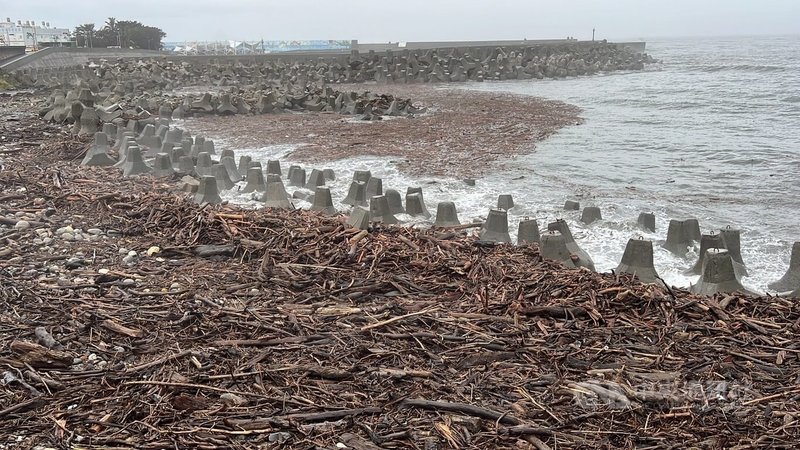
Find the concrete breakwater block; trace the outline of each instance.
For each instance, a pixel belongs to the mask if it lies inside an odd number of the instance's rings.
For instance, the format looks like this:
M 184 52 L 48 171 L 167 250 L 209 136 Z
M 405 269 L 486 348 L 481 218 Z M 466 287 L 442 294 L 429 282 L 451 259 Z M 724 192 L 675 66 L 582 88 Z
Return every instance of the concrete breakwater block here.
M 370 177 L 371 179 L 371 171 L 366 170 L 355 170 L 354 173 L 353 177 L 353 181 L 357 181 L 365 183 L 369 182 L 368 181 Z
M 180 161 L 180 158 L 186 155 L 182 147 L 175 147 L 170 143 L 162 143 L 162 149 L 161 153 L 168 153 L 170 156 L 170 160 L 174 168 L 178 166 Z M 168 151 L 162 151 L 167 148 L 171 149 Z
M 237 167 L 239 175 L 243 178 L 247 176 L 248 170 L 252 161 L 251 157 L 246 155 L 242 155 L 239 159 L 238 167 Z
M 101 131 L 106 134 L 109 138 L 116 136 L 117 132 L 117 128 L 115 124 L 111 123 L 104 123 Z
M 435 221 L 433 225 L 436 227 L 452 227 L 460 225 L 460 222 L 457 215 L 457 210 L 454 202 L 449 201 L 437 203 L 437 212 Z
M 194 171 L 199 176 L 203 176 L 207 175 L 214 176 L 212 172 L 213 161 L 210 154 L 205 152 L 201 152 L 197 157 L 196 165 Z
M 698 219 L 694 218 L 690 218 L 685 220 L 684 221 L 684 228 L 685 226 L 687 236 L 695 242 L 699 242 L 701 239 L 701 232 Z
M 140 148 L 134 144 L 131 144 L 128 148 L 125 160 L 120 167 L 123 171 L 123 177 L 127 177 L 141 174 L 150 173 L 152 170 L 144 161 Z
M 336 178 L 335 173 L 333 169 L 323 169 L 323 175 L 325 180 L 328 181 L 334 181 Z
M 366 187 L 366 193 L 368 198 L 373 198 L 371 197 L 383 195 L 382 179 L 377 177 L 370 177 L 367 182 Z
M 688 251 L 688 248 L 693 244 L 693 240 L 689 233 L 686 221 L 672 219 L 669 223 L 668 228 L 666 242 L 661 246 L 677 256 L 684 257 Z
M 227 156 L 220 159 L 220 164 L 224 166 L 226 170 L 231 181 L 235 183 L 241 180 L 241 176 L 236 165 L 234 158 L 229 156 Z
M 222 201 L 217 188 L 217 180 L 212 176 L 206 175 L 200 177 L 200 183 L 196 193 L 193 198 L 194 202 L 200 204 L 206 203 L 213 204 L 221 203 Z
M 212 165 L 211 173 L 217 181 L 218 192 L 222 192 L 231 189 L 235 186 L 235 182 L 231 180 L 227 168 L 222 164 L 217 163 Z
M 266 190 L 261 200 L 265 205 L 265 207 L 283 209 L 294 209 L 294 207 L 290 201 L 287 193 L 283 184 L 278 176 L 277 181 L 271 180 L 269 176 L 267 178 L 267 185 Z
M 655 213 L 643 213 L 645 212 L 639 214 L 637 221 L 637 225 L 642 229 L 651 232 L 655 232 L 656 228 Z
M 576 211 L 580 210 L 580 203 L 576 201 L 568 200 L 567 200 L 564 205 L 564 210 L 572 210 Z
M 279 160 L 267 160 L 267 167 L 266 172 L 269 174 L 275 174 L 282 177 L 282 171 L 281 166 Z M 292 172 L 292 168 L 300 169 L 300 166 L 292 165 L 289 170 L 289 179 L 291 179 Z M 305 171 L 302 172 L 304 173 L 303 180 L 303 184 L 305 184 Z
M 549 260 L 557 261 L 570 268 L 576 268 L 577 266 L 573 260 L 569 250 L 566 245 L 566 241 L 563 235 L 557 231 L 549 231 L 544 233 L 540 237 L 540 251 L 543 258 Z
M 306 174 L 305 169 L 303 169 L 298 166 L 291 166 L 295 169 L 289 168 L 289 185 L 295 187 L 304 187 L 306 184 Z M 274 175 L 276 174 L 269 172 L 267 172 Z
M 583 209 L 580 221 L 586 224 L 590 224 L 598 220 L 602 220 L 602 214 L 600 208 L 596 206 L 588 206 Z
M 318 186 L 315 191 L 313 201 L 310 209 L 316 211 L 322 211 L 324 214 L 333 215 L 337 212 L 333 204 L 332 197 L 331 198 L 330 188 L 323 186 Z
M 800 241 L 793 243 L 790 259 L 789 266 L 786 272 L 781 279 L 768 284 L 769 289 L 779 292 L 783 292 L 800 289 Z
M 153 165 L 153 176 L 159 178 L 171 178 L 175 173 L 170 160 L 170 156 L 166 153 L 157 153 Z
M 312 171 L 309 175 L 304 187 L 309 190 L 314 191 L 316 187 L 325 185 L 325 179 L 323 174 L 321 170 L 316 169 L 312 169 Z
M 257 167 L 251 167 L 247 169 L 246 179 L 246 183 L 245 187 L 240 191 L 243 193 L 262 192 L 266 192 L 266 182 L 261 168 Z
M 621 261 L 615 270 L 619 273 L 628 273 L 636 276 L 644 283 L 653 283 L 657 281 L 659 277 L 654 267 L 653 245 L 652 241 L 640 239 L 629 239 L 627 244 Z
M 370 207 L 369 212 L 371 217 L 371 221 L 389 225 L 398 223 L 398 221 L 390 212 L 388 202 L 385 196 L 381 195 L 370 197 Z
M 225 149 L 221 152 L 220 157 L 221 158 L 229 157 L 231 158 L 235 158 L 235 154 L 233 150 L 231 149 Z M 210 152 L 206 152 L 208 153 L 213 155 L 214 154 Z
M 518 236 L 517 245 L 521 245 L 533 243 L 540 243 L 541 238 L 538 223 L 535 219 L 524 218 L 518 225 Z
M 181 143 L 183 138 L 183 130 L 179 128 L 170 128 L 167 132 L 164 142 L 168 142 L 176 145 Z
M 563 220 L 560 219 L 548 224 L 548 231 L 558 231 L 565 239 L 567 247 L 572 255 L 574 264 L 578 267 L 585 267 L 594 272 L 595 271 L 595 266 L 590 256 L 577 244 L 572 235 L 567 223 Z
M 346 197 L 341 203 L 354 206 L 367 206 L 368 204 L 366 193 L 366 182 L 352 181 L 349 188 L 348 193 Z
M 400 214 L 405 212 L 402 202 L 401 194 L 396 190 L 392 189 L 388 189 L 383 193 L 387 198 L 389 204 L 390 214 Z
M 119 167 L 123 165 L 127 157 L 128 151 L 129 146 L 137 145 L 134 138 L 126 134 L 123 138 L 122 143 L 118 150 L 119 154 L 118 159 L 114 166 L 115 167 Z
M 202 151 L 206 152 L 212 155 L 216 154 L 214 141 L 210 140 L 205 140 L 202 144 Z M 230 154 L 229 156 L 233 157 L 233 152 L 234 151 L 230 150 Z
M 514 207 L 514 203 L 512 195 L 508 194 L 503 194 L 498 196 L 497 205 L 497 209 L 500 209 L 508 211 Z
M 353 209 L 346 223 L 352 227 L 363 230 L 367 230 L 371 221 L 370 215 L 370 211 L 360 206 L 353 207 Z
M 406 194 L 406 213 L 411 216 L 420 216 L 428 219 L 431 215 L 427 209 L 424 200 L 422 189 L 421 187 L 408 187 Z
M 494 209 L 490 210 L 486 221 L 480 231 L 479 235 L 481 240 L 502 243 L 511 243 L 511 239 L 509 234 L 508 227 L 507 213 L 505 210 Z
M 178 167 L 176 169 L 177 172 L 184 175 L 191 175 L 195 173 L 193 160 L 191 156 L 181 156 L 178 163 Z
M 702 266 L 708 250 L 713 248 L 716 249 L 725 249 L 724 244 L 720 235 L 710 234 L 705 234 L 701 236 L 700 243 L 700 247 L 698 259 L 694 265 L 690 269 L 686 271 L 686 274 L 691 274 L 698 275 L 702 274 Z
M 748 272 L 742 258 L 741 251 L 741 231 L 728 227 L 725 229 L 721 230 L 719 235 L 722 240 L 724 248 L 727 249 L 732 259 L 737 278 L 742 279 L 740 278 L 748 276 Z
M 717 293 L 728 293 L 739 292 L 750 295 L 756 295 L 743 287 L 737 278 L 735 272 L 733 265 L 733 261 L 728 251 L 724 249 L 713 248 L 708 250 L 706 255 L 703 259 L 703 265 L 701 278 L 696 284 L 691 286 L 691 292 L 699 294 L 710 295 Z
M 106 153 L 111 149 L 108 143 L 108 135 L 102 132 L 97 132 L 94 136 L 94 142 L 87 147 L 86 154 L 80 164 L 82 166 L 94 166 L 105 167 L 112 166 L 117 162 Z

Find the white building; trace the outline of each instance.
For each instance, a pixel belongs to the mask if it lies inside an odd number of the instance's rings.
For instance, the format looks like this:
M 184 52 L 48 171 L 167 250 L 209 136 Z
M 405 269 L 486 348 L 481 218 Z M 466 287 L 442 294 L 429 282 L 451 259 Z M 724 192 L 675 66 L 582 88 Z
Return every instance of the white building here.
M 24 46 L 30 50 L 35 50 L 46 47 L 61 46 L 70 46 L 74 44 L 69 29 L 52 27 L 46 22 L 41 22 L 39 25 L 32 21 L 23 21 L 19 20 L 15 23 L 8 18 L 4 21 L 0 21 L 0 46 Z

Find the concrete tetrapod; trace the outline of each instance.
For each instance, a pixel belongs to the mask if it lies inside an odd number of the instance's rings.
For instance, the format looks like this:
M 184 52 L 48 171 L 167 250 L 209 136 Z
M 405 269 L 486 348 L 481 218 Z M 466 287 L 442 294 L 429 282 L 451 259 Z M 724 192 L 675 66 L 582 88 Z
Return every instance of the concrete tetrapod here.
M 383 195 L 382 179 L 377 177 L 370 177 L 366 185 L 366 194 L 369 199 L 375 196 Z
M 127 149 L 127 154 L 124 162 L 119 166 L 123 171 L 123 176 L 127 177 L 151 172 L 152 170 L 144 161 L 139 147 L 135 144 L 130 144 Z
M 740 230 L 731 229 L 730 227 L 726 227 L 725 229 L 721 230 L 719 235 L 722 240 L 724 248 L 727 249 L 732 259 L 737 278 L 742 279 L 740 278 L 748 276 L 748 272 L 742 258 L 741 251 L 741 234 Z
M 117 128 L 115 124 L 111 123 L 104 123 L 102 127 L 102 132 L 106 134 L 109 139 L 113 136 L 116 136 L 117 132 Z
M 654 283 L 659 277 L 654 267 L 653 256 L 653 244 L 651 240 L 635 239 L 633 238 L 628 241 L 621 261 L 616 270 L 619 273 L 626 273 L 635 275 L 644 283 Z
M 427 218 L 431 216 L 427 209 L 425 204 L 421 187 L 408 187 L 406 195 L 406 213 L 412 216 L 421 216 Z
M 710 234 L 705 234 L 701 236 L 700 243 L 700 247 L 698 259 L 692 268 L 686 271 L 686 274 L 691 274 L 698 275 L 702 274 L 702 268 L 703 262 L 708 250 L 713 248 L 716 249 L 725 249 L 724 244 L 720 235 Z
M 388 203 L 391 214 L 398 214 L 405 213 L 405 209 L 403 208 L 402 199 L 400 193 L 396 190 L 392 189 L 388 189 L 383 193 L 387 198 Z
M 231 189 L 235 186 L 235 182 L 230 179 L 227 168 L 222 164 L 217 163 L 212 165 L 211 172 L 217 181 L 218 191 L 221 192 Z
M 596 206 L 588 206 L 583 209 L 580 221 L 586 224 L 590 224 L 598 220 L 602 220 L 602 214 L 600 208 Z
M 207 140 L 202 143 L 202 151 L 206 152 L 212 155 L 216 154 L 214 141 L 210 140 Z M 233 152 L 234 151 L 230 150 L 230 156 L 233 157 Z
M 216 112 L 220 115 L 234 115 L 238 113 L 238 109 L 234 106 L 233 106 L 231 101 L 230 94 L 225 93 L 220 96 L 220 105 L 216 108 Z
M 341 203 L 354 206 L 367 206 L 368 204 L 366 197 L 366 183 L 357 181 L 353 181 L 350 185 L 347 196 Z
M 238 171 L 239 175 L 243 178 L 247 176 L 248 170 L 252 161 L 251 157 L 246 155 L 242 155 L 239 160 Z
M 266 191 L 262 197 L 261 201 L 265 203 L 265 207 L 271 208 L 288 209 L 294 209 L 294 207 L 289 200 L 288 195 L 282 182 L 278 178 L 278 181 L 270 181 L 268 176 Z
M 310 208 L 311 210 L 324 212 L 324 214 L 333 215 L 337 212 L 333 204 L 329 187 L 322 186 L 318 186 L 315 191 L 313 202 Z
M 560 219 L 548 224 L 548 231 L 559 231 L 564 237 L 567 247 L 572 255 L 574 264 L 579 267 L 585 267 L 594 272 L 595 271 L 595 266 L 590 256 L 577 244 L 572 235 L 567 223 L 564 220 Z
M 87 149 L 86 154 L 80 165 L 83 166 L 98 166 L 105 167 L 112 166 L 116 163 L 107 153 L 110 148 L 108 144 L 108 136 L 102 132 L 97 132 L 94 137 L 94 141 Z
M 684 225 L 686 232 L 687 236 L 695 242 L 699 242 L 701 239 L 701 233 L 698 219 L 694 218 L 690 218 L 685 220 L 684 221 Z
M 266 170 L 267 174 L 274 174 L 282 177 L 282 172 L 279 160 L 267 160 L 267 168 Z M 292 167 L 301 168 L 298 166 L 291 166 L 289 170 L 289 177 L 291 180 L 291 175 Z M 304 179 L 303 184 L 306 183 Z M 305 179 L 305 175 L 303 178 Z
M 481 229 L 479 235 L 481 240 L 486 241 L 504 243 L 511 243 L 511 239 L 508 230 L 507 212 L 505 210 L 491 209 L 486 220 Z
M 134 138 L 126 133 L 122 138 L 122 142 L 118 150 L 119 154 L 117 162 L 114 165 L 114 167 L 121 167 L 124 163 L 127 157 L 128 149 L 129 146 L 136 145 Z
M 164 142 L 168 142 L 176 145 L 181 144 L 183 137 L 183 130 L 179 128 L 170 128 L 167 132 Z
M 540 231 L 536 219 L 525 219 L 519 222 L 518 228 L 517 245 L 520 245 L 532 243 L 539 243 L 541 240 Z
M 508 194 L 503 194 L 498 196 L 497 205 L 497 209 L 500 209 L 508 211 L 514 207 L 514 203 L 512 195 Z
M 246 183 L 245 187 L 240 191 L 243 193 L 262 192 L 266 192 L 266 184 L 263 173 L 261 169 L 257 167 L 251 167 L 247 169 L 246 179 Z
M 785 292 L 800 288 L 800 241 L 793 243 L 788 270 L 781 279 L 768 284 L 769 289 L 779 292 Z
M 236 166 L 236 163 L 233 157 L 224 157 L 220 159 L 220 164 L 223 165 L 228 173 L 228 177 L 235 183 L 242 180 L 242 178 Z
M 457 215 L 457 210 L 454 202 L 448 201 L 438 203 L 436 218 L 433 226 L 438 227 L 450 227 L 459 226 L 460 222 Z
M 293 171 L 290 167 L 289 174 L 289 186 L 298 187 L 304 187 L 306 183 L 306 174 L 305 170 L 297 166 L 291 166 L 296 167 Z M 270 170 L 268 165 L 268 172 L 270 174 L 277 175 L 274 173 L 269 171 Z
M 710 295 L 714 294 L 718 292 L 725 293 L 741 292 L 750 295 L 756 295 L 743 287 L 737 278 L 733 266 L 733 261 L 729 253 L 726 249 L 712 248 L 707 251 L 703 261 L 702 275 L 696 284 L 691 286 L 691 292 L 699 294 Z
M 207 175 L 214 176 L 212 170 L 213 162 L 209 153 L 201 152 L 197 157 L 196 167 L 195 165 L 194 172 L 199 176 L 203 176 Z
M 168 151 L 161 151 L 161 153 L 168 153 L 170 156 L 170 161 L 175 169 L 180 165 L 180 159 L 182 156 L 186 156 L 184 152 L 182 147 L 175 147 L 170 143 L 163 143 L 162 146 L 162 150 L 166 148 L 171 149 Z
M 639 216 L 637 220 L 637 225 L 641 228 L 647 231 L 654 232 L 656 228 L 655 221 L 655 217 L 654 213 L 646 213 L 642 212 Z
M 360 170 L 355 170 L 354 173 L 353 177 L 353 181 L 357 181 L 365 183 L 369 182 L 368 181 L 370 177 L 371 179 L 371 172 L 367 170 L 368 171 Z
M 309 174 L 308 179 L 304 187 L 309 190 L 314 191 L 317 186 L 325 186 L 325 180 L 322 171 L 313 168 L 311 174 Z
M 371 222 L 377 222 L 385 224 L 395 224 L 399 222 L 390 212 L 388 202 L 385 196 L 381 195 L 370 197 L 370 210 Z
M 166 178 L 171 177 L 175 174 L 170 160 L 170 156 L 166 153 L 157 153 L 155 157 L 153 168 L 153 176 L 159 178 Z
M 570 252 L 566 245 L 565 237 L 557 231 L 548 231 L 541 235 L 540 249 L 541 255 L 544 259 L 556 261 L 561 263 L 570 268 L 574 268 L 577 267 L 571 256 Z
M 681 257 L 685 256 L 688 251 L 688 247 L 693 244 L 693 240 L 689 234 L 687 233 L 688 229 L 684 221 L 672 219 L 669 223 L 666 241 L 662 246 L 664 248 L 674 254 Z
M 353 207 L 353 209 L 346 223 L 351 226 L 362 230 L 366 230 L 369 228 L 370 220 L 370 212 L 366 209 L 360 206 Z
M 580 209 L 580 203 L 576 201 L 568 200 L 567 200 L 564 205 L 564 209 L 567 210 L 574 210 L 576 211 Z
M 219 157 L 222 158 L 226 157 L 235 158 L 235 154 L 233 150 L 231 149 L 224 149 Z M 209 152 L 209 154 L 213 154 L 214 153 Z
M 184 155 L 180 157 L 178 165 L 176 169 L 177 172 L 184 175 L 190 175 L 195 173 L 194 163 L 192 157 Z
M 334 170 L 332 169 L 323 169 L 323 175 L 326 181 L 333 181 L 336 179 Z
M 80 128 L 78 134 L 81 136 L 90 136 L 99 131 L 100 120 L 97 113 L 94 108 L 88 107 L 83 109 L 79 119 L 80 123 Z
M 200 177 L 200 183 L 198 187 L 197 192 L 194 196 L 194 202 L 200 204 L 206 203 L 213 204 L 221 203 L 222 201 L 217 188 L 217 180 L 212 176 L 206 175 Z

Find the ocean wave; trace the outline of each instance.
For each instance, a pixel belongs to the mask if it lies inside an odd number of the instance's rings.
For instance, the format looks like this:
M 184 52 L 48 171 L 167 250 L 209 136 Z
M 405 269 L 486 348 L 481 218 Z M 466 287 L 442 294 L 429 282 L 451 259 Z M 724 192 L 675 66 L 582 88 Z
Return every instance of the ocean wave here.
M 730 71 L 735 72 L 745 72 L 766 73 L 785 72 L 797 69 L 788 66 L 774 65 L 760 65 L 738 64 L 736 65 L 703 65 L 697 66 L 697 69 L 702 72 L 710 73 L 721 72 L 726 72 Z
M 800 103 L 800 95 L 794 95 L 781 99 L 782 102 L 793 103 Z

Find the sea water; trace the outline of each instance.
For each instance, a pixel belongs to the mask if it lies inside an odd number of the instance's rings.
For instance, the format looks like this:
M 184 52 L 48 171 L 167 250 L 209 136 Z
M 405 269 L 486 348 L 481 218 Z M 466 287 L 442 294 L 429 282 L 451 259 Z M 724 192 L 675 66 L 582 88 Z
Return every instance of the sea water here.
M 543 232 L 549 220 L 566 219 L 578 244 L 591 255 L 599 272 L 616 268 L 629 238 L 640 236 L 654 241 L 656 269 L 668 283 L 686 288 L 698 278 L 684 274 L 697 258 L 696 249 L 679 258 L 661 248 L 670 218 L 698 218 L 705 234 L 727 227 L 741 230 L 742 255 L 751 275 L 742 279 L 744 286 L 762 292 L 786 271 L 792 242 L 800 239 L 800 62 L 800 37 L 760 37 L 756 38 L 678 39 L 648 42 L 648 53 L 662 61 L 643 72 L 619 73 L 562 80 L 469 83 L 458 88 L 518 94 L 559 100 L 582 107 L 583 125 L 569 126 L 539 145 L 535 152 L 507 160 L 493 172 L 477 179 L 473 188 L 461 180 L 420 176 L 399 171 L 393 158 L 365 156 L 313 165 L 284 159 L 294 147 L 280 146 L 258 149 L 236 149 L 237 156 L 248 155 L 259 161 L 280 158 L 286 172 L 289 164 L 301 164 L 309 174 L 312 167 L 334 169 L 339 177 L 330 186 L 336 207 L 343 211 L 349 208 L 336 202 L 345 197 L 354 169 L 369 169 L 383 180 L 384 189 L 393 188 L 404 194 L 407 186 L 422 186 L 427 207 L 434 215 L 438 201 L 455 201 L 462 224 L 486 216 L 500 194 L 512 194 L 516 205 L 509 213 L 509 226 L 513 239 L 519 220 L 536 217 Z M 585 226 L 579 221 L 580 211 L 563 211 L 563 202 L 568 199 L 578 199 L 582 206 L 596 205 L 602 209 L 603 220 Z M 643 232 L 635 223 L 640 212 L 655 212 L 657 219 L 656 233 Z M 228 191 L 222 197 L 244 205 L 258 206 L 248 196 Z M 400 215 L 401 220 L 424 227 L 433 222 Z M 297 207 L 309 207 L 309 203 L 297 200 Z

